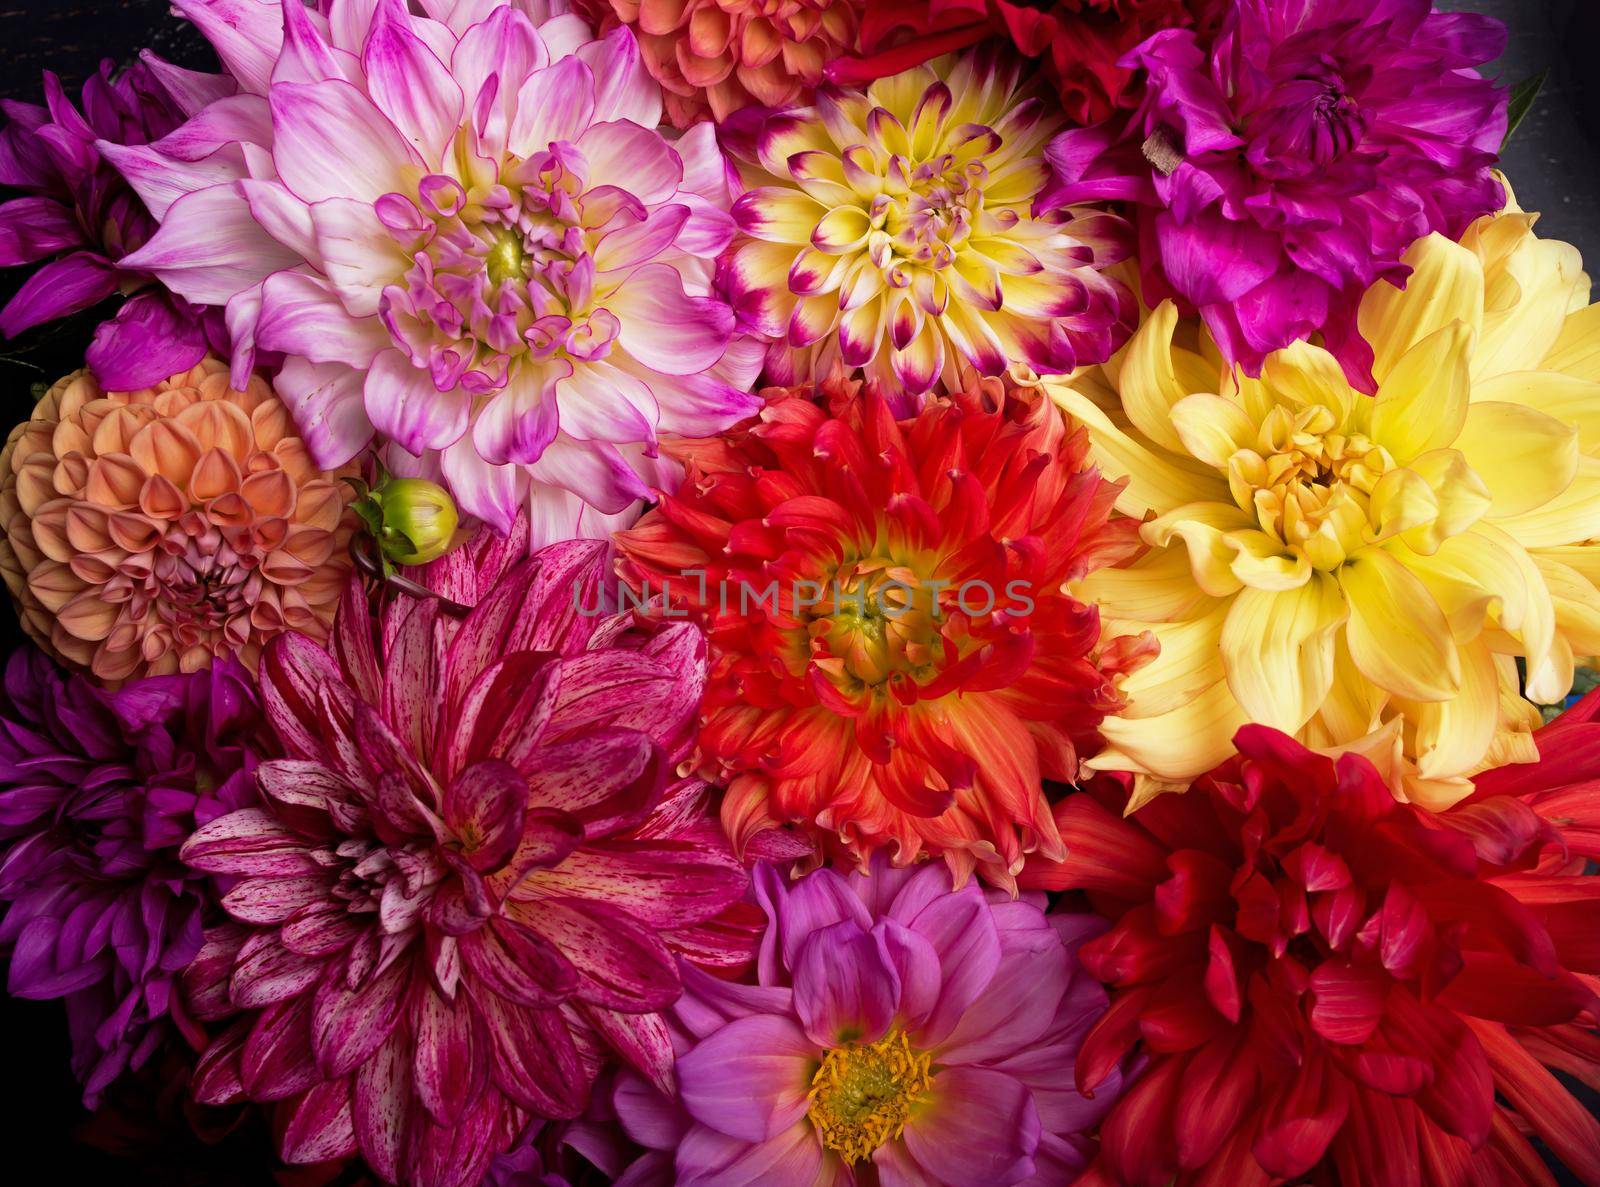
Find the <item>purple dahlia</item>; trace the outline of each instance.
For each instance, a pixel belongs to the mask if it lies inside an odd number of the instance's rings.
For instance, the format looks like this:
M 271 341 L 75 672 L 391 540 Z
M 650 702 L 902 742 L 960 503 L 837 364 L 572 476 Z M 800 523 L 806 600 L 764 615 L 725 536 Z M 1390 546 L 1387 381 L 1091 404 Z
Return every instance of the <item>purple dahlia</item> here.
M 177 850 L 196 828 L 256 800 L 253 773 L 269 738 L 248 674 L 234 661 L 220 661 L 206 672 L 133 681 L 111 694 L 81 676 L 63 672 L 41 653 L 29 647 L 10 656 L 0 694 L 0 945 L 9 956 L 8 991 L 17 997 L 66 1000 L 74 1069 L 89 1107 L 121 1072 L 141 1066 L 168 1036 L 177 976 L 201 949 L 203 922 L 216 905 L 212 879 L 184 867 Z
M 139 62 L 120 72 L 108 59 L 82 88 L 81 109 L 70 101 L 57 75 L 45 72 L 43 106 L 0 100 L 7 122 L 0 129 L 0 183 L 25 194 L 0 206 L 0 267 L 41 264 L 0 312 L 0 333 L 9 338 L 39 324 L 84 310 L 117 292 L 135 294 L 96 335 L 86 361 L 107 389 L 138 390 L 194 366 L 207 351 L 208 341 L 201 311 L 163 288 L 150 286 L 151 273 L 122 263 L 157 231 L 157 215 L 118 172 L 114 162 L 126 146 L 160 142 L 203 106 L 234 92 L 232 79 L 182 70 L 147 51 Z
M 1506 43 L 1504 25 L 1481 15 L 1432 12 L 1429 0 L 1234 0 L 1212 50 L 1204 50 L 1193 30 L 1167 29 L 1146 40 L 1124 62 L 1148 71 L 1148 96 L 1137 115 L 1062 133 L 1046 151 L 1057 177 L 1040 201 L 1046 207 L 1114 197 L 1137 203 L 1147 304 L 1174 296 L 1200 312 L 1227 358 L 1256 374 L 1267 354 L 1320 331 L 1355 381 L 1371 385 L 1371 351 L 1355 331 L 1355 307 L 1365 290 L 1382 278 L 1401 284 L 1410 271 L 1400 260 L 1411 243 L 1435 231 L 1457 239 L 1472 220 L 1504 205 L 1504 188 L 1492 171 L 1506 128 L 1507 93 L 1474 68 L 1498 56 Z
M 1083 1036 L 1107 1009 L 1107 994 L 1077 966 L 1076 948 L 1104 928 L 1095 917 L 1045 914 L 1043 895 L 1008 896 L 970 881 L 955 891 L 942 864 L 897 870 L 879 853 L 867 874 L 819 870 L 791 883 L 766 864 L 757 868 L 755 894 L 769 921 L 759 956 L 759 985 L 737 985 L 686 969 L 684 995 L 673 1011 L 679 1097 L 672 1101 L 635 1075 L 620 1076 L 613 1102 L 627 1135 L 649 1148 L 621 1181 L 687 1187 L 755 1187 L 759 1184 L 995 1187 L 1070 1183 L 1093 1156 L 1089 1134 L 1121 1092 L 1123 1072 L 1114 1067 L 1086 1098 L 1074 1086 L 1074 1059 Z
M 580 541 L 549 547 L 510 567 L 461 622 L 447 622 L 436 599 L 401 602 L 376 632 L 355 586 L 335 622 L 331 654 L 298 634 L 279 635 L 260 661 L 263 703 L 289 757 L 260 767 L 264 804 L 210 823 L 182 851 L 195 868 L 240 879 L 222 902 L 232 920 L 211 931 L 185 982 L 197 1017 L 233 1020 L 202 1056 L 195 1093 L 205 1103 L 277 1102 L 281 1153 L 292 1164 L 336 1160 L 360 1153 L 382 1178 L 411 1187 L 470 1187 L 533 1119 L 578 1117 L 600 1067 L 613 1052 L 667 1090 L 673 1054 L 662 1011 L 681 994 L 678 957 L 729 967 L 749 961 L 753 931 L 745 926 L 747 877 L 717 826 L 705 785 L 672 774 L 687 752 L 704 682 L 705 642 L 695 626 L 588 614 L 607 569 L 605 544 Z M 478 551 L 492 568 L 502 561 L 497 541 Z

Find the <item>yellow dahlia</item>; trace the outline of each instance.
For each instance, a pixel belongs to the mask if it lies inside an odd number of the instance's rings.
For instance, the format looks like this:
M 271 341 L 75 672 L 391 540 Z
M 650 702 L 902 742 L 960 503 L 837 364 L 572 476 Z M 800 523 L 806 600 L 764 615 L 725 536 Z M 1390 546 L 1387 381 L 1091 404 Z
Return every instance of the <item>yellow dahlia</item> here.
M 265 640 L 287 629 L 324 639 L 350 566 L 345 547 L 352 529 L 349 486 L 315 468 L 285 408 L 264 380 L 252 376 L 244 391 L 230 389 L 226 364 L 209 357 L 194 368 L 142 391 L 105 392 L 86 371 L 67 376 L 49 389 L 0 454 L 0 572 L 17 602 L 24 630 L 44 649 L 112 684 L 133 677 L 202 669 L 216 657 L 233 655 L 253 670 Z
M 921 395 L 942 378 L 954 389 L 963 363 L 990 377 L 1019 362 L 1044 375 L 1104 361 L 1126 337 L 1137 314 L 1128 288 L 1103 270 L 1128 256 L 1128 229 L 1122 219 L 1094 206 L 1073 207 L 1034 214 L 1034 200 L 1048 181 L 1042 147 L 1065 125 L 1037 98 L 1020 89 L 1017 63 L 982 52 L 934 62 L 873 83 L 864 94 L 823 86 L 814 106 L 768 116 L 748 146 L 729 136 L 747 190 L 732 208 L 741 233 L 730 264 L 736 306 L 753 325 L 777 340 L 767 359 L 768 378 L 779 384 L 799 384 L 827 375 L 836 362 L 868 371 L 894 389 Z
M 1258 381 L 1227 372 L 1205 333 L 1162 304 L 1113 364 L 1052 389 L 1060 405 L 1089 426 L 1096 458 L 1109 477 L 1128 476 L 1118 508 L 1141 519 L 1149 553 L 1132 567 L 1089 575 L 1079 593 L 1100 605 L 1109 637 L 1153 631 L 1162 644 L 1159 658 L 1124 682 L 1130 707 L 1101 726 L 1108 746 L 1090 765 L 1139 773 L 1139 801 L 1200 774 L 1228 755 L 1237 726 L 1260 721 L 1324 749 L 1359 748 L 1391 765 L 1405 796 L 1429 806 L 1445 806 L 1471 791 L 1470 776 L 1487 765 L 1532 760 L 1538 713 L 1523 695 L 1516 660 L 1524 660 L 1527 697 L 1548 704 L 1568 693 L 1576 657 L 1600 653 L 1600 323 L 1576 250 L 1532 234 L 1534 217 L 1515 209 L 1476 222 L 1459 245 L 1436 235 L 1419 242 L 1405 258 L 1413 273 L 1403 291 L 1384 281 L 1366 293 L 1358 324 L 1375 353 L 1376 396 L 1352 389 L 1332 354 L 1303 342 L 1270 356 Z

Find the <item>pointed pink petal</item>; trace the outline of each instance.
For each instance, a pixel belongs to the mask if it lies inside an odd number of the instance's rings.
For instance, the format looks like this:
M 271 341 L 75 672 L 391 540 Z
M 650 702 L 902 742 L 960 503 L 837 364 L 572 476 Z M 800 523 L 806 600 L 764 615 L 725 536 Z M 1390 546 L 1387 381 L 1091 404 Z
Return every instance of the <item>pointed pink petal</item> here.
M 587 1104 L 589 1078 L 561 1011 L 531 1009 L 488 995 L 481 1003 L 485 1026 L 493 1046 L 489 1065 L 494 1082 L 507 1097 L 540 1116 L 566 1118 L 577 1116 Z
M 339 364 L 313 364 L 302 358 L 291 357 L 286 361 L 275 382 L 276 389 L 287 405 L 315 463 L 322 469 L 338 469 L 356 456 L 372 440 L 373 428 L 367 416 L 363 400 L 364 375 L 355 369 Z
M 297 197 L 311 203 L 338 196 L 372 203 L 384 194 L 405 190 L 409 169 L 422 167 L 421 157 L 383 113 L 351 84 L 338 79 L 308 84 L 273 85 L 269 96 L 274 126 L 273 159 L 282 180 Z
M 270 641 L 261 658 L 259 676 L 263 701 L 268 717 L 290 757 L 325 761 L 328 757 L 322 737 L 322 715 L 319 708 L 319 693 L 324 684 L 340 683 L 341 675 L 334 661 L 322 648 L 298 633 L 286 632 Z
M 320 868 L 310 855 L 306 839 L 288 828 L 263 809 L 249 807 L 216 819 L 198 829 L 184 845 L 180 855 L 192 868 L 210 873 L 282 877 L 320 873 Z
M 406 962 L 397 961 L 353 990 L 341 978 L 326 980 L 317 989 L 313 1001 L 312 1042 L 321 1074 L 330 1079 L 345 1077 L 385 1042 L 401 1016 L 409 972 Z
M 266 93 L 271 70 L 281 48 L 282 38 L 282 18 L 279 6 L 254 0 L 173 0 L 174 8 L 195 25 L 210 42 L 227 69 L 245 90 L 260 94 Z
M 351 1087 L 347 1079 L 317 1083 L 295 1104 L 280 1142 L 280 1155 L 290 1165 L 331 1162 L 354 1155 L 357 1148 L 351 1112 Z
M 396 18 L 392 7 L 380 5 L 361 57 L 372 99 L 407 138 L 430 168 L 440 164 L 462 120 L 464 95 L 446 67 L 418 36 Z
M 671 1004 L 682 992 L 674 959 L 658 937 L 621 911 L 600 902 L 572 899 L 548 899 L 508 908 L 554 946 L 579 974 L 574 994 L 584 1002 L 630 1012 L 657 1010 Z
M 400 1159 L 412 1103 L 411 1074 L 411 1041 L 406 1027 L 392 1029 L 387 1038 L 368 1059 L 358 1066 L 353 1077 L 353 1124 L 362 1155 L 377 1173 L 390 1183 L 398 1180 Z
M 520 844 L 527 812 L 528 786 L 512 767 L 497 759 L 471 765 L 454 778 L 445 791 L 443 815 L 446 824 L 460 842 L 462 855 L 474 870 L 487 873 L 503 867 Z
M 543 1009 L 560 1004 L 577 988 L 579 978 L 571 962 L 553 943 L 512 919 L 497 917 L 484 927 L 460 937 L 459 944 L 462 960 L 488 989 L 513 1003 Z
M 754 1014 L 728 1024 L 678 1057 L 676 1071 L 682 1102 L 696 1120 L 743 1142 L 762 1142 L 778 1136 L 803 1117 L 809 1105 L 808 1094 L 820 1051 L 790 1018 Z
M 171 289 L 195 304 L 224 306 L 235 295 L 258 284 L 272 274 L 298 265 L 300 256 L 271 237 L 253 218 L 241 183 L 235 182 L 189 193 L 174 202 L 158 232 L 138 250 L 122 258 L 121 267 L 152 272 Z
M 439 996 L 425 978 L 417 983 L 411 1002 L 411 1028 L 415 1039 L 413 1082 L 418 1100 L 440 1126 L 455 1126 L 484 1089 L 487 1077 L 486 1053 L 469 998 L 459 993 L 452 1003 Z
M 904 1132 L 905 1150 L 922 1169 L 952 1187 L 988 1187 L 991 1183 L 1024 1182 L 1034 1170 L 1032 1156 L 1040 1138 L 1040 1122 L 1028 1089 L 1008 1075 L 975 1067 L 955 1067 L 943 1069 L 935 1075 L 932 1102 L 914 1113 Z
M 270 1006 L 258 1015 L 244 1046 L 240 1061 L 241 1080 L 247 1093 L 254 1100 L 281 1100 L 307 1089 L 319 1079 L 310 1042 L 311 996 L 307 994 Z
M 257 324 L 257 343 L 261 348 L 303 357 L 314 363 L 339 363 L 358 369 L 367 367 L 378 354 L 391 346 L 388 332 L 377 318 L 352 318 L 327 281 L 301 272 L 285 271 L 269 277 L 263 287 L 261 315 Z
M 712 297 L 689 297 L 677 272 L 666 264 L 649 264 L 635 271 L 606 307 L 620 320 L 619 344 L 632 356 L 650 368 L 668 375 L 691 375 L 705 370 L 717 362 L 727 349 L 733 330 L 733 315 L 727 306 Z
M 401 350 L 389 349 L 377 355 L 371 365 L 364 387 L 364 403 L 368 416 L 375 428 L 414 455 L 419 455 L 429 449 L 443 449 L 457 440 L 467 429 L 471 399 L 463 392 L 440 392 L 428 372 L 414 366 Z

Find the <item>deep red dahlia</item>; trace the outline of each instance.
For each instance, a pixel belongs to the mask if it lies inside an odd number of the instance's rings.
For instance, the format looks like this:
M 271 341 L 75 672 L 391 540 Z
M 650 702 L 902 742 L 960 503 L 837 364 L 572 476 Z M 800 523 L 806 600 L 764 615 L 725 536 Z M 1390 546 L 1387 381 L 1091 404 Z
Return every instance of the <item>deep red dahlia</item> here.
M 860 58 L 842 58 L 828 65 L 828 78 L 838 83 L 858 83 L 896 73 L 921 62 L 993 37 L 1010 41 L 1022 54 L 1041 60 L 1069 118 L 1080 125 L 1094 124 L 1116 111 L 1137 108 L 1141 90 L 1136 84 L 1136 72 L 1119 65 L 1120 59 L 1149 36 L 1166 28 L 1195 28 L 1207 37 L 1219 26 L 1226 0 L 1048 0 L 1042 4 L 1005 0 L 904 0 L 866 6 L 859 34 Z
M 1581 720 L 1543 732 L 1540 751 L 1559 757 L 1483 775 L 1477 795 L 1437 817 L 1396 800 L 1371 763 L 1358 755 L 1326 758 L 1263 726 L 1246 726 L 1235 739 L 1241 754 L 1181 795 L 1164 795 L 1124 820 L 1125 791 L 1110 777 L 1056 805 L 1066 859 L 1033 864 L 1021 877 L 1027 887 L 1082 890 L 1114 926 L 1079 950 L 1084 966 L 1112 989 L 1112 1007 L 1085 1040 L 1077 1065 L 1078 1082 L 1089 1085 L 1135 1048 L 1147 1057 L 1142 1077 L 1107 1117 L 1093 1182 L 1120 1184 L 1237 1187 L 1279 1184 L 1553 1184 L 1528 1137 L 1537 1135 L 1584 1183 L 1600 1183 L 1600 1125 L 1551 1073 L 1554 1068 L 1594 1083 L 1600 1074 L 1595 973 L 1600 972 L 1600 878 L 1583 870 L 1600 852 L 1600 811 L 1591 782 L 1600 775 L 1600 726 Z
M 861 860 L 887 844 L 898 863 L 941 854 L 961 879 L 975 869 L 1008 886 L 1029 851 L 1059 858 L 1060 844 L 1039 781 L 1075 777 L 1078 751 L 1120 699 L 1113 682 L 1138 649 L 1098 656 L 1098 612 L 1062 592 L 1064 583 L 1135 552 L 1134 524 L 1107 522 L 1117 489 L 1085 466 L 1086 443 L 1033 385 L 1012 379 L 984 379 L 898 422 L 876 390 L 834 378 L 820 389 L 771 389 L 763 415 L 723 438 L 684 447 L 687 481 L 636 528 L 618 536 L 626 579 L 695 613 L 710 633 L 712 656 L 699 745 L 706 767 L 728 786 L 722 818 L 736 845 L 771 823 L 798 823 L 831 850 Z

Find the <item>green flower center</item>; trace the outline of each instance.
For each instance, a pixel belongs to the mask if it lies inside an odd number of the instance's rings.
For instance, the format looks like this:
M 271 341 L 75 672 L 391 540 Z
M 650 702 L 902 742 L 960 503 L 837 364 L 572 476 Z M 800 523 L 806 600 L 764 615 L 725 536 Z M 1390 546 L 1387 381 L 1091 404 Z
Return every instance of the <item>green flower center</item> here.
M 931 1055 L 914 1050 L 904 1033 L 894 1030 L 872 1044 L 849 1043 L 829 1050 L 813 1079 L 808 1115 L 824 1147 L 837 1153 L 848 1165 L 867 1158 L 882 1144 L 900 1137 L 915 1107 L 924 1101 L 932 1086 Z

